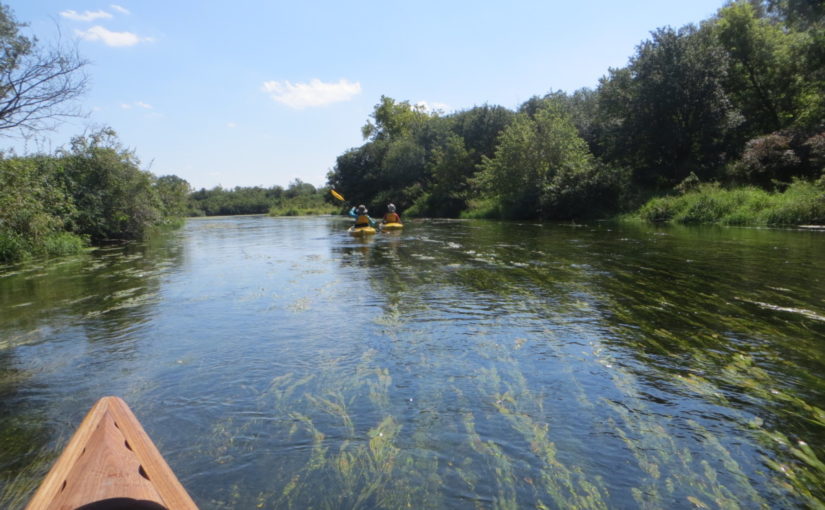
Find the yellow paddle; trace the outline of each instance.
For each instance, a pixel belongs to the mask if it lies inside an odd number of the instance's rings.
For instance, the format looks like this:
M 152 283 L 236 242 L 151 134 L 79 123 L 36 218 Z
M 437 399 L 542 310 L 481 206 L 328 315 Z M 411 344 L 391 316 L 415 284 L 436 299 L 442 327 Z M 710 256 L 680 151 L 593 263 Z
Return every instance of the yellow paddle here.
M 330 189 L 330 192 L 333 197 L 343 202 L 345 202 L 346 201 L 342 195 L 341 195 L 333 189 Z
M 343 202 L 346 202 L 345 198 L 340 194 L 333 189 L 330 189 L 330 192 L 333 197 Z M 377 223 L 373 219 L 368 216 L 367 217 L 371 226 L 376 227 Z

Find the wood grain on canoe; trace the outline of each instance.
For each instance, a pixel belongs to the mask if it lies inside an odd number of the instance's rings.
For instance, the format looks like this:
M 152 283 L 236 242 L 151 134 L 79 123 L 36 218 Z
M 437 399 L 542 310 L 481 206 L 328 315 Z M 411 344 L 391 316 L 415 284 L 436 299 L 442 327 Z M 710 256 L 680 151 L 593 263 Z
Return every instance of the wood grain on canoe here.
M 104 397 L 93 406 L 27 506 L 25 510 L 74 510 L 78 509 L 131 508 L 182 510 L 197 510 L 197 506 L 180 483 L 136 418 L 124 401 L 117 397 Z

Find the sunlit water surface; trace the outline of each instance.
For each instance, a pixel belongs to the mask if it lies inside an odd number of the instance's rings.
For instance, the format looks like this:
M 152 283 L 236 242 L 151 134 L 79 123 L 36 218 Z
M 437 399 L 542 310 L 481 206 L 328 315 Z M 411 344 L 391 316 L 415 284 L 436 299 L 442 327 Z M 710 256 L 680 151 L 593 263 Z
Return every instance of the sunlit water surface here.
M 190 220 L 183 229 L 149 243 L 99 249 L 80 257 L 0 268 L 0 507 L 21 508 L 91 405 L 104 394 L 124 397 L 201 508 L 779 508 L 817 506 L 825 494 L 825 232 L 716 228 L 666 229 L 608 224 L 582 226 L 453 221 L 411 221 L 403 232 L 360 241 L 346 235 L 347 222 L 337 218 L 234 217 Z

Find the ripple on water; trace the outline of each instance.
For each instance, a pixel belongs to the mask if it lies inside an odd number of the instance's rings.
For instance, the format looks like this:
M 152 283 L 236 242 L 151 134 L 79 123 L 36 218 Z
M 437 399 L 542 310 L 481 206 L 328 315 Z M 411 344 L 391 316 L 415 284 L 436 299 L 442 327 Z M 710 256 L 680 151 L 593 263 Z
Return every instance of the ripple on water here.
M 59 439 L 101 394 L 123 394 L 178 474 L 203 507 L 230 508 L 281 507 L 513 507 L 803 507 L 824 499 L 806 449 L 825 459 L 825 445 L 815 430 L 825 423 L 823 296 L 823 241 L 796 233 L 684 230 L 655 231 L 637 226 L 570 228 L 547 224 L 425 220 L 401 235 L 360 243 L 345 234 L 346 223 L 335 219 L 244 217 L 193 220 L 168 241 L 107 248 L 72 262 L 8 268 L 0 277 L 0 438 L 26 442 L 53 454 Z M 13 484 L 30 484 L 43 473 L 0 468 L 0 495 Z M 2 450 L 0 466 L 26 465 L 35 455 Z

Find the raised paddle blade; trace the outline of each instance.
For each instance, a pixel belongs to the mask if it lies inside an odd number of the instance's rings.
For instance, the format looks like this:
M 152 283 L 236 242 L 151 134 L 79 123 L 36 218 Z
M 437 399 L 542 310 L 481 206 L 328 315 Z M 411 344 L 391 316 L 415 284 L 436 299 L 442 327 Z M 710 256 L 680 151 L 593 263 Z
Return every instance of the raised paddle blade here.
M 330 192 L 333 197 L 343 202 L 344 201 L 345 201 L 344 197 L 334 190 L 330 188 Z

